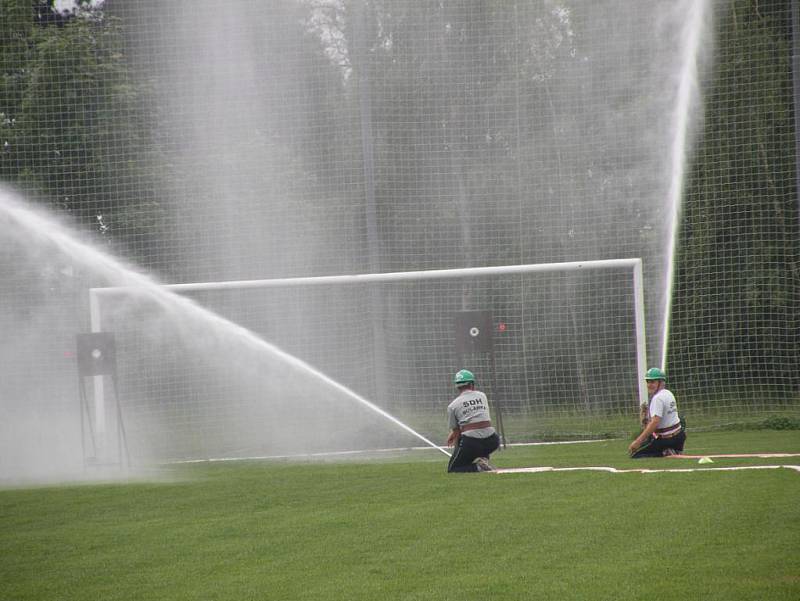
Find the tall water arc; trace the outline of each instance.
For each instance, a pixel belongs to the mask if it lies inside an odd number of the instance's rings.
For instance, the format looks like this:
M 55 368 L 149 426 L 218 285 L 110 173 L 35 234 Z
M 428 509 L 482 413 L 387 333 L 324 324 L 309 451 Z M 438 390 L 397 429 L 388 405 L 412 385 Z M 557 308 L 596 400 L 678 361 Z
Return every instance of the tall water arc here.
M 660 365 L 666 367 L 668 359 L 668 351 L 675 272 L 676 250 L 678 238 L 686 168 L 693 137 L 702 111 L 699 84 L 699 79 L 703 72 L 704 60 L 709 54 L 708 23 L 711 17 L 708 3 L 704 0 L 690 4 L 684 35 L 684 51 L 681 61 L 682 65 L 677 87 L 677 95 L 674 110 L 674 135 L 670 154 L 671 174 L 667 204 L 669 208 L 664 293 L 664 302 L 661 341 Z

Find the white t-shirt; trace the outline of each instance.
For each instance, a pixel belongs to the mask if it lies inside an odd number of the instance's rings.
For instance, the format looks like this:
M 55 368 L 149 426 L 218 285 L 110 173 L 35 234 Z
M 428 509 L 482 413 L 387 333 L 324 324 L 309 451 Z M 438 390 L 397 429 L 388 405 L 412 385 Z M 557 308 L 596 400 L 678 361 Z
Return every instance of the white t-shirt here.
M 680 420 L 674 395 L 668 389 L 661 389 L 651 399 L 649 405 L 648 413 L 650 417 L 659 416 L 660 420 L 658 428 L 663 429 L 679 424 Z
M 448 424 L 451 430 L 457 427 L 462 427 L 467 424 L 490 420 L 488 400 L 484 393 L 476 390 L 466 390 L 450 403 L 447 408 Z M 465 431 L 462 435 L 477 438 L 485 438 L 496 432 L 493 427 L 489 427 Z

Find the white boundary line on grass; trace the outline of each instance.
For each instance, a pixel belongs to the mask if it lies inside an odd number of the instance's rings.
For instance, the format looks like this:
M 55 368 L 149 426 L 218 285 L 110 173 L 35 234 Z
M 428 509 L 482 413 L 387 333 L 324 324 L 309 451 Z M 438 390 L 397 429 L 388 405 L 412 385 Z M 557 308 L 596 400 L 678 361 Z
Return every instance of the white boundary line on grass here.
M 786 468 L 796 471 L 800 474 L 800 465 L 761 465 L 757 466 L 720 467 L 712 468 L 677 468 L 655 469 L 645 468 L 635 469 L 620 469 L 604 466 L 566 467 L 561 468 L 549 467 L 505 468 L 498 469 L 493 472 L 485 472 L 487 473 L 506 474 L 529 473 L 561 472 L 582 471 L 598 471 L 610 473 L 661 473 L 666 472 L 670 473 L 722 471 L 757 470 Z
M 215 457 L 200 459 L 178 460 L 167 461 L 166 464 L 185 464 L 244 461 L 275 460 L 332 457 L 353 456 L 371 454 L 394 453 L 412 451 L 428 451 L 434 448 L 429 446 L 418 446 L 414 447 L 404 447 L 392 448 L 342 451 L 275 455 L 249 456 Z M 549 442 L 515 443 L 508 444 L 509 447 L 520 446 L 535 446 L 575 444 L 601 442 L 609 441 L 609 439 L 594 439 L 590 440 L 561 441 Z
M 613 473 L 671 473 L 709 471 L 729 471 L 773 469 L 786 468 L 800 473 L 800 465 L 760 465 L 758 466 L 745 466 L 702 468 L 666 468 L 662 469 L 642 468 L 620 469 L 608 466 L 552 467 L 500 468 L 491 473 L 504 474 L 586 471 Z M 166 464 L 189 464 L 244 461 L 283 460 L 310 458 L 339 457 L 414 451 L 429 451 L 432 447 L 422 446 L 420 447 L 405 447 L 363 450 L 275 455 L 227 457 L 171 461 Z M 695 459 L 704 457 L 715 458 L 780 458 L 800 456 L 798 453 L 770 453 L 772 454 L 702 455 L 695 456 L 679 455 L 667 457 L 673 459 Z M 592 439 L 585 440 L 520 443 L 510 443 L 509 447 L 562 445 L 605 442 L 610 439 Z

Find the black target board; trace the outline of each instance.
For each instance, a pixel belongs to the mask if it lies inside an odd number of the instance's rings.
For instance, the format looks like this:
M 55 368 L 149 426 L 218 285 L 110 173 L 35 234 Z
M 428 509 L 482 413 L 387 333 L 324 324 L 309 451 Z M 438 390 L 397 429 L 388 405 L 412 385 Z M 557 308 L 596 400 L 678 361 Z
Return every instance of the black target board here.
M 454 321 L 456 350 L 461 353 L 478 352 L 491 352 L 493 348 L 493 342 L 492 331 L 493 325 L 491 311 L 464 311 L 456 313 Z
M 86 334 L 77 334 L 77 352 L 78 368 L 80 376 L 114 375 L 115 367 L 115 342 L 113 333 L 107 332 L 99 332 Z

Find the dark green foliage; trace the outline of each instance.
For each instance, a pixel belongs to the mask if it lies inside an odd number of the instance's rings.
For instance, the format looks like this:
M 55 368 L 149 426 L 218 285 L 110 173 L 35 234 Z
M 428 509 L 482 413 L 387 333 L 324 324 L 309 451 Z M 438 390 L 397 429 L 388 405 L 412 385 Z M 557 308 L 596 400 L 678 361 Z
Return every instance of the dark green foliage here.
M 800 430 L 800 418 L 796 418 L 784 416 L 776 416 L 765 419 L 763 422 L 764 429 L 773 430 Z
M 151 126 L 153 110 L 146 99 L 146 90 L 132 82 L 123 53 L 120 20 L 89 9 L 67 14 L 55 13 L 50 2 L 35 3 L 3 0 L 3 12 L 11 17 L 3 22 L 0 50 L 0 114 L 0 181 L 12 183 L 60 213 L 65 213 L 128 255 L 146 263 L 158 240 L 166 236 L 168 212 L 152 189 L 136 184 L 158 178 L 161 162 L 158 150 L 150 141 L 157 131 Z
M 739 432 L 758 431 L 762 430 L 769 431 L 793 431 L 800 430 L 800 417 L 792 415 L 782 415 L 773 415 L 764 419 L 755 419 L 737 421 L 733 421 L 720 425 L 715 425 L 708 427 L 702 425 L 695 429 L 690 429 L 690 431 L 704 432 L 715 431 L 735 431 Z

